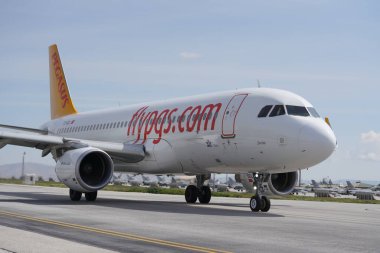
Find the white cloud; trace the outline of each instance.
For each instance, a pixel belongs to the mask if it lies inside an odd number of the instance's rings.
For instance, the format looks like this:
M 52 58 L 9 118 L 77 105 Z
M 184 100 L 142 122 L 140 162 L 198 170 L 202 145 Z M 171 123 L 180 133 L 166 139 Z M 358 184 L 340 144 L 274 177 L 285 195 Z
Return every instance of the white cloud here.
M 367 143 L 371 142 L 380 143 L 380 133 L 376 133 L 375 131 L 370 131 L 366 133 L 362 133 L 361 136 L 362 143 L 363 142 Z
M 193 52 L 182 52 L 179 54 L 181 58 L 186 59 L 197 59 L 201 57 L 201 54 Z
M 362 150 L 363 148 L 363 150 L 359 156 L 360 159 L 374 161 L 380 161 L 380 133 L 374 132 L 376 131 L 371 130 L 371 131 L 364 133 L 361 134 Z
M 362 154 L 358 157 L 361 159 L 365 160 L 380 161 L 380 152 L 378 153 L 371 152 L 366 154 Z

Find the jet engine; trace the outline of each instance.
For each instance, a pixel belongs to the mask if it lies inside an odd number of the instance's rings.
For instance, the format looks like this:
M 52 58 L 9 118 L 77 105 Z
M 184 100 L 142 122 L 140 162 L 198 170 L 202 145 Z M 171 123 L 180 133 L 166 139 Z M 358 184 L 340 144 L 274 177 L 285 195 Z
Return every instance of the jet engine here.
M 55 169 L 58 179 L 71 189 L 81 192 L 93 192 L 101 189 L 107 185 L 113 176 L 113 170 L 114 166 L 111 157 L 105 152 L 99 149 L 90 147 L 86 147 L 67 151 L 59 158 Z
M 268 185 L 271 192 L 276 195 L 287 195 L 291 193 L 295 187 L 298 181 L 298 173 L 299 172 L 296 171 L 292 172 L 282 173 L 272 174 L 270 175 L 268 181 Z

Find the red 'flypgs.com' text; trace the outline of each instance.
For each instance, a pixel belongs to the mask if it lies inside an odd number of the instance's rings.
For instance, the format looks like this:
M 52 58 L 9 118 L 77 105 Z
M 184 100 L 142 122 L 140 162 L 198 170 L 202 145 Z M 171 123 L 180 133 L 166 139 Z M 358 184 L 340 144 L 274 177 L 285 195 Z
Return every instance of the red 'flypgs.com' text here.
M 163 134 L 167 134 L 171 131 L 174 134 L 177 130 L 181 133 L 185 131 L 189 132 L 198 131 L 207 131 L 210 124 L 210 130 L 214 130 L 217 116 L 222 106 L 221 102 L 214 104 L 209 104 L 202 107 L 201 105 L 188 107 L 179 115 L 177 114 L 178 108 L 171 109 L 166 109 L 162 111 L 156 111 L 158 110 L 147 112 L 148 106 L 140 108 L 134 113 L 130 122 L 129 121 L 127 136 L 137 135 L 135 143 L 142 141 L 144 144 L 150 134 L 158 135 L 156 139 L 153 140 L 153 144 L 158 144 L 161 140 Z

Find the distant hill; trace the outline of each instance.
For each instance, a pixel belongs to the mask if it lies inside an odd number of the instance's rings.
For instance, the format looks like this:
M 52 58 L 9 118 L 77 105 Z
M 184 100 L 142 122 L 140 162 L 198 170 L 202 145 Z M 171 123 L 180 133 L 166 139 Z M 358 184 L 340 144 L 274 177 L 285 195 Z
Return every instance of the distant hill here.
M 49 180 L 47 179 L 52 178 L 56 181 L 58 180 L 56 175 L 55 172 L 55 167 L 50 165 L 35 163 L 25 163 L 25 173 L 28 174 L 36 174 L 38 178 L 39 176 L 43 177 L 44 180 Z M 0 165 L 0 178 L 13 178 L 11 177 L 20 178 L 21 176 L 22 164 L 20 163 L 13 163 L 15 164 L 10 164 Z

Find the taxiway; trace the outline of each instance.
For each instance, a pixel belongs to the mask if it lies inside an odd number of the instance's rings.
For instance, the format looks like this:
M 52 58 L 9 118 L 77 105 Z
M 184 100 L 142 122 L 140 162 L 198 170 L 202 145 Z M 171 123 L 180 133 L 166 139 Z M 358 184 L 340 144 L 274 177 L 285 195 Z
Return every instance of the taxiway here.
M 50 252 L 59 242 L 60 248 L 71 247 L 83 247 L 82 252 L 92 252 L 90 247 L 96 247 L 98 251 L 143 252 L 293 252 L 378 252 L 378 236 L 380 232 L 380 205 L 276 200 L 272 200 L 272 207 L 269 213 L 252 213 L 249 208 L 247 199 L 225 198 L 213 198 L 210 205 L 195 204 L 191 205 L 186 204 L 182 196 L 100 191 L 96 202 L 91 203 L 83 200 L 75 204 L 68 199 L 68 188 L 58 188 L 0 184 L 0 250 L 15 252 Z M 35 251 L 28 238 L 33 238 L 34 242 L 39 242 L 39 249 Z M 9 238 L 14 238 L 11 244 Z

